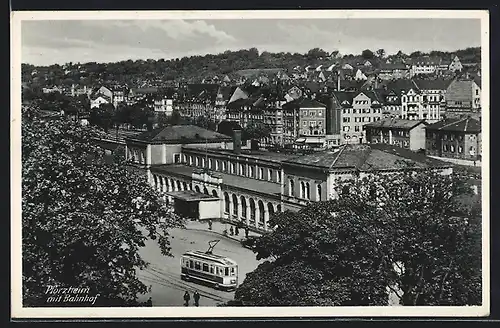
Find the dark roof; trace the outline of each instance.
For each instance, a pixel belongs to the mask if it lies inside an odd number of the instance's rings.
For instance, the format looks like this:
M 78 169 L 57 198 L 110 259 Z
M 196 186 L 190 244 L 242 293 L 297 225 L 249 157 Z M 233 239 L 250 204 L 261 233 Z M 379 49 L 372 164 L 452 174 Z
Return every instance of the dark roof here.
M 192 97 L 196 97 L 194 98 L 201 97 L 215 99 L 219 89 L 219 85 L 217 84 L 188 84 L 187 87 L 189 96 Z
M 379 128 L 390 128 L 405 129 L 410 130 L 419 125 L 420 124 L 426 122 L 423 120 L 409 120 L 393 118 L 386 118 L 388 119 L 384 119 L 363 125 L 366 127 Z
M 135 88 L 131 89 L 134 93 L 139 94 L 151 94 L 156 93 L 158 92 L 158 88 L 154 88 L 150 87 L 152 88 Z
M 222 99 L 225 101 L 229 101 L 234 92 L 237 88 L 237 86 L 222 86 L 221 88 L 220 86 L 219 92 L 222 96 Z
M 236 100 L 227 104 L 227 109 L 239 109 L 244 106 L 252 106 L 255 101 L 255 99 L 245 98 L 240 98 Z
M 334 91 L 333 94 L 341 106 L 345 107 L 351 107 L 353 99 L 357 93 L 353 92 L 341 91 Z M 346 101 L 350 104 L 347 106 L 344 104 L 343 104 Z
M 446 90 L 450 84 L 451 84 L 452 80 L 438 79 L 427 80 L 421 79 L 415 79 L 414 82 L 418 87 L 419 89 L 424 90 Z
M 288 109 L 299 108 L 322 108 L 327 107 L 326 105 L 315 100 L 307 98 L 302 97 L 289 102 L 283 105 L 282 108 L 286 110 Z
M 404 63 L 398 62 L 400 63 L 386 63 L 382 62 L 380 65 L 380 70 L 400 70 L 407 69 L 407 67 Z
M 213 141 L 220 141 L 231 140 L 231 138 L 225 135 L 193 125 L 174 125 L 155 129 L 152 131 L 145 132 L 136 136 L 125 138 L 128 140 L 136 140 L 154 143 L 161 143 L 163 142 L 172 143 L 176 142 L 180 144 L 194 141 L 198 142 Z
M 363 171 L 404 169 L 417 168 L 450 167 L 451 164 L 425 156 L 424 154 L 420 154 L 412 151 L 391 145 L 379 144 L 367 145 L 364 144 L 360 145 L 346 145 L 334 151 L 325 151 L 299 157 L 283 162 L 289 164 L 299 164 L 311 166 L 316 166 L 323 169 L 339 169 L 343 168 L 356 169 Z
M 398 80 L 391 81 L 391 82 L 387 84 L 387 90 L 390 90 L 394 91 L 399 97 L 401 95 L 402 91 L 407 91 L 411 89 L 418 90 L 420 89 L 418 87 L 413 80 L 402 79 L 398 79 Z
M 464 117 L 462 118 L 448 118 L 427 126 L 426 129 L 431 130 L 447 131 L 451 131 L 471 133 L 477 133 L 481 132 L 481 125 L 480 121 L 470 117 Z

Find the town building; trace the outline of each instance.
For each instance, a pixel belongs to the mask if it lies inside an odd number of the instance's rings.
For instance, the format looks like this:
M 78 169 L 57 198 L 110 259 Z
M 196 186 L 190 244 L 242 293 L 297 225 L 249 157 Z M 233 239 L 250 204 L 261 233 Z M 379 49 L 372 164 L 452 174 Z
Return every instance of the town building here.
M 423 57 L 412 58 L 410 61 L 410 77 L 413 77 L 417 75 L 431 75 L 436 74 L 442 61 L 441 58 L 436 57 L 422 56 Z
M 479 112 L 481 108 L 481 88 L 479 79 L 466 78 L 454 79 L 449 85 L 446 92 L 446 111 L 455 112 Z
M 192 217 L 196 219 L 218 219 L 235 224 L 238 223 L 260 232 L 273 230 L 268 221 L 273 214 L 287 210 L 297 211 L 311 202 L 328 200 L 337 197 L 338 179 L 357 179 L 372 174 L 384 174 L 407 170 L 439 170 L 444 173 L 450 173 L 451 169 L 450 165 L 407 150 L 384 145 L 345 145 L 332 151 L 321 151 L 307 155 L 278 153 L 268 151 L 243 149 L 241 143 L 241 131 L 235 130 L 232 142 L 225 136 L 201 128 L 176 126 L 169 127 L 126 139 L 126 148 L 127 159 L 131 165 L 144 167 L 149 182 L 163 195 L 166 202 L 174 204 L 174 209 L 191 207 Z
M 283 110 L 283 139 L 285 143 L 293 143 L 298 142 L 310 145 L 314 147 L 325 147 L 326 123 L 326 105 L 315 100 L 303 97 L 287 103 L 282 106 Z
M 481 159 L 481 122 L 469 116 L 465 116 L 460 118 L 446 118 L 440 121 L 426 127 L 426 153 L 430 156 L 434 156 L 442 158 L 446 158 L 473 161 L 477 161 Z
M 342 144 L 356 144 L 366 142 L 365 132 L 362 125 L 382 119 L 382 100 L 379 94 L 374 91 L 362 91 L 355 94 L 351 101 L 350 97 L 351 93 L 345 93 L 333 92 L 342 107 L 341 120 L 341 140 Z
M 448 67 L 448 70 L 454 72 L 461 72 L 463 68 L 463 66 L 459 58 L 455 55 L 452 60 Z
M 424 120 L 419 121 L 413 120 L 407 120 L 392 118 L 384 119 L 364 125 L 367 142 L 371 144 L 380 144 L 378 143 L 393 145 L 414 151 L 425 150 L 426 142 L 426 124 Z
M 439 78 L 434 79 L 418 79 L 414 80 L 415 84 L 420 92 L 420 98 L 421 104 L 419 110 L 418 119 L 424 119 L 428 122 L 436 122 L 441 119 L 442 112 L 445 110 L 446 104 L 446 93 L 451 81 Z
M 90 107 L 91 109 L 95 108 L 99 108 L 101 105 L 106 104 L 112 104 L 112 99 L 106 95 L 102 94 L 94 94 L 90 95 Z

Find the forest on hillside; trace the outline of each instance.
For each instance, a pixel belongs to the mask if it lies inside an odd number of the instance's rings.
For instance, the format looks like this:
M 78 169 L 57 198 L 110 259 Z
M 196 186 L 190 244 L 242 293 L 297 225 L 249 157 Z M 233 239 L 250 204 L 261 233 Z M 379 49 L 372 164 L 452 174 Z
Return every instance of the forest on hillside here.
M 463 62 L 470 62 L 481 63 L 481 50 L 478 46 L 452 52 L 434 51 L 427 53 L 416 51 L 410 54 L 406 54 L 400 51 L 396 54 L 387 55 L 384 49 L 372 50 L 366 49 L 360 54 L 341 55 L 338 51 L 328 52 L 320 48 L 314 48 L 303 54 L 286 52 L 274 53 L 264 51 L 260 53 L 256 48 L 228 51 L 218 54 L 210 54 L 202 56 L 192 56 L 168 60 L 164 59 L 131 60 L 109 63 L 98 63 L 94 62 L 57 64 L 49 66 L 39 67 L 29 64 L 22 64 L 22 81 L 34 87 L 79 85 L 93 86 L 112 81 L 117 84 L 138 87 L 145 85 L 162 85 L 170 81 L 198 83 L 205 78 L 221 77 L 245 69 L 280 68 L 290 71 L 297 66 L 303 67 L 321 62 L 332 62 L 340 60 L 374 59 L 375 65 L 383 60 L 404 59 L 426 55 L 444 58 L 450 58 L 452 54 L 456 54 Z

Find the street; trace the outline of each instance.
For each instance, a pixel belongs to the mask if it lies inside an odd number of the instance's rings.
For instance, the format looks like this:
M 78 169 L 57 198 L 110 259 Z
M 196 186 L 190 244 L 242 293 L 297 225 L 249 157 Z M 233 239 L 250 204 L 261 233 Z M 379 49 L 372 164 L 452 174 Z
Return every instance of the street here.
M 166 257 L 162 255 L 156 241 L 148 240 L 145 246 L 139 250 L 142 258 L 151 265 L 145 270 L 138 271 L 138 277 L 145 284 L 152 287 L 150 294 L 140 295 L 139 301 L 145 301 L 151 296 L 153 306 L 183 306 L 183 297 L 185 290 L 189 291 L 191 298 L 189 306 L 193 306 L 193 294 L 196 289 L 201 296 L 200 301 L 200 306 L 217 306 L 217 304 L 231 300 L 234 296 L 234 291 L 230 292 L 221 291 L 191 282 L 186 282 L 180 279 L 180 255 L 189 250 L 200 250 L 204 251 L 208 249 L 210 240 L 221 239 L 212 252 L 215 254 L 229 257 L 237 262 L 239 267 L 239 284 L 242 283 L 247 273 L 253 271 L 259 264 L 253 252 L 241 246 L 240 242 L 207 231 L 180 229 L 173 229 L 171 233 L 171 244 L 173 257 Z

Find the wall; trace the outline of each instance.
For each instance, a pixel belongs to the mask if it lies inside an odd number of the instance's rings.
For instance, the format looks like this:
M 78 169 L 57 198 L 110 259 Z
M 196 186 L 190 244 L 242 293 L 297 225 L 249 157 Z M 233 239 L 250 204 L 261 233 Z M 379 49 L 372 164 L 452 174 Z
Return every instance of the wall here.
M 222 218 L 221 207 L 220 203 L 222 202 L 220 201 L 216 201 L 212 200 L 210 201 L 199 201 L 199 219 L 206 219 L 213 218 L 211 219 L 218 218 Z
M 411 130 L 410 131 L 410 150 L 417 151 L 420 149 L 425 149 L 426 147 L 426 135 L 425 124 L 420 124 Z

